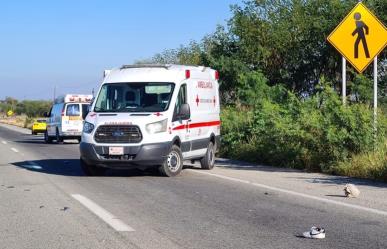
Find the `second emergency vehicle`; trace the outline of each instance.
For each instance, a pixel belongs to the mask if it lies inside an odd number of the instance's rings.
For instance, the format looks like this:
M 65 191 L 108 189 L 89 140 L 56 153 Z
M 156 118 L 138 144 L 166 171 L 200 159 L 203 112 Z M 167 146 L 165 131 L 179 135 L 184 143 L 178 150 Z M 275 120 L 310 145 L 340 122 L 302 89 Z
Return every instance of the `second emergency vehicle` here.
M 81 158 L 81 165 L 85 173 L 89 175 L 99 175 L 104 173 L 107 168 L 151 167 L 156 166 L 164 176 L 177 176 L 183 168 L 183 160 L 199 160 L 203 169 L 213 169 L 215 161 L 215 153 L 220 144 L 220 114 L 218 72 L 210 68 L 198 66 L 168 65 L 132 65 L 106 71 L 102 85 L 89 113 L 86 117 L 80 146 Z
M 47 121 L 47 128 L 45 134 L 45 139 L 46 143 L 50 143 L 54 140 L 57 142 L 61 142 L 65 139 L 76 139 L 80 142 L 83 126 L 84 117 L 87 115 L 88 109 L 92 100 L 92 95 L 68 94 L 63 96 L 56 98 L 52 107 L 49 113 L 46 113 Z

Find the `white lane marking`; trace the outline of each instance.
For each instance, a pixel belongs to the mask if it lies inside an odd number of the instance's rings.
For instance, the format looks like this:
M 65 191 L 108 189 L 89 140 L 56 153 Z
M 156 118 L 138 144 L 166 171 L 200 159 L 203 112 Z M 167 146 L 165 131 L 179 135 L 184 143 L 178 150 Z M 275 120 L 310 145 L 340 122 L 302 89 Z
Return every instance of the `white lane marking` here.
M 6 141 L 2 141 L 2 144 L 6 145 L 8 143 Z
M 33 162 L 28 162 L 28 164 L 24 165 L 21 166 L 28 169 L 38 170 L 41 170 L 42 168 L 43 167 Z
M 380 215 L 387 216 L 387 211 L 380 210 L 376 209 L 353 204 L 345 203 L 342 202 L 314 196 L 293 191 L 261 184 L 235 178 L 216 174 L 197 170 L 187 169 L 188 170 L 195 173 L 207 175 L 223 179 L 252 185 L 257 187 L 266 189 L 287 194 L 301 197 L 318 201 L 322 202 L 336 205 L 355 209 L 364 211 Z
M 117 231 L 122 232 L 131 232 L 135 231 L 133 228 L 127 225 L 119 219 L 117 218 L 106 210 L 101 207 L 86 197 L 83 196 L 79 194 L 72 194 L 71 196 L 78 201 L 93 213 L 96 215 L 108 224 L 114 229 Z
M 16 153 L 20 152 L 15 148 L 11 147 L 13 148 L 10 149 Z

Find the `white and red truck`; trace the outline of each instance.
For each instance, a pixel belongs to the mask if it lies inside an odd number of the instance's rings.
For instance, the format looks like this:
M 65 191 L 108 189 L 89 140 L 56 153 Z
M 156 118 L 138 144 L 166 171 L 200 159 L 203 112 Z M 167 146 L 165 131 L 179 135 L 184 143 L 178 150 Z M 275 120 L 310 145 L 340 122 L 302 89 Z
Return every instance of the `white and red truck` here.
M 220 113 L 218 72 L 210 68 L 199 66 L 169 65 L 131 65 L 105 71 L 103 82 L 85 120 L 80 147 L 81 165 L 86 175 L 98 175 L 103 174 L 107 168 L 113 168 L 122 169 L 134 167 L 158 167 L 161 173 L 166 176 L 176 176 L 181 172 L 184 160 L 199 160 L 203 169 L 213 169 L 215 161 L 215 153 L 220 145 Z

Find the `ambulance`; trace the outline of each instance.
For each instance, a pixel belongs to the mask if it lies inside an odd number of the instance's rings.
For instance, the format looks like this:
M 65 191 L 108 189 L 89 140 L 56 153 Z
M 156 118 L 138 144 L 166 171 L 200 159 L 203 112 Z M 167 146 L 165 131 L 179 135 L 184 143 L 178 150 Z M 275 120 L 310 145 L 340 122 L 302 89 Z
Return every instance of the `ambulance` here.
M 66 94 L 55 99 L 54 103 L 49 113 L 44 113 L 47 118 L 47 127 L 44 138 L 46 143 L 50 143 L 54 140 L 59 143 L 59 142 L 63 142 L 64 139 L 77 139 L 80 143 L 83 128 L 83 124 L 84 118 L 88 113 L 88 109 L 92 100 L 92 95 L 70 94 Z
M 157 167 L 162 175 L 171 177 L 179 174 L 182 170 L 184 160 L 199 161 L 203 169 L 213 169 L 215 162 L 215 154 L 220 145 L 220 113 L 218 72 L 210 68 L 201 66 L 167 65 L 125 65 L 119 68 L 105 71 L 102 84 L 85 120 L 80 147 L 80 164 L 86 175 L 103 175 L 108 168 L 120 169 Z

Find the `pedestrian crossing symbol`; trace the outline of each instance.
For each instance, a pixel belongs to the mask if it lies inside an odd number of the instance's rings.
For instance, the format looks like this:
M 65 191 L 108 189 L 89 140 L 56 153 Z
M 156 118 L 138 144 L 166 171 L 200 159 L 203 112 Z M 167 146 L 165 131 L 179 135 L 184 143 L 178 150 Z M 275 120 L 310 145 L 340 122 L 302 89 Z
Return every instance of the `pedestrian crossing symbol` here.
M 379 53 L 387 46 L 387 30 L 383 23 L 377 19 L 377 18 L 364 4 L 360 2 L 355 7 L 344 19 L 328 37 L 328 41 L 350 62 L 359 73 L 362 73 Z

